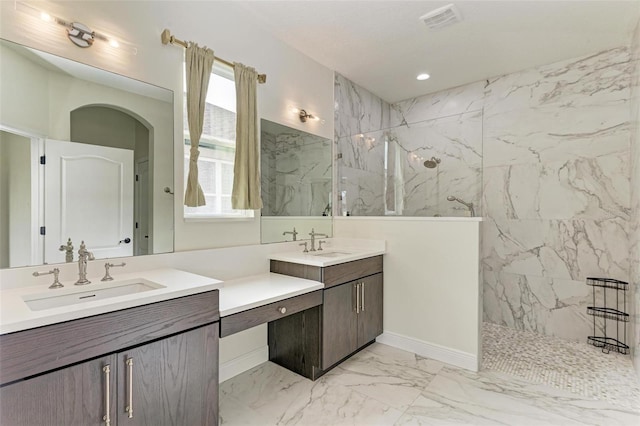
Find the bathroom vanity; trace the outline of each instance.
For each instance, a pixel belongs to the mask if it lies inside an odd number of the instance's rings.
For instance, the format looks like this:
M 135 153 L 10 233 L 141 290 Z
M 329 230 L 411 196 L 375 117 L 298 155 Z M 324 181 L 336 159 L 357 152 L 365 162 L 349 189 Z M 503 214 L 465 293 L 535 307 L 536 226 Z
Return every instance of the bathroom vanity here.
M 300 258 L 286 256 L 273 256 L 271 262 L 271 271 L 281 274 L 299 277 L 323 283 L 322 304 L 287 317 L 271 321 L 268 328 L 269 356 L 270 360 L 310 379 L 315 380 L 344 359 L 371 343 L 383 332 L 383 267 L 382 254 L 340 263 L 340 255 L 332 256 L 328 253 L 326 258 L 316 261 L 323 256 L 319 253 L 315 259 L 305 255 Z
M 177 271 L 166 271 L 168 282 L 157 279 L 167 292 L 162 296 L 157 295 L 164 289 L 156 289 L 154 296 L 134 295 L 140 305 L 0 335 L 0 425 L 99 425 L 120 424 L 143 425 L 176 424 L 216 425 L 218 421 L 218 380 L 219 290 L 210 288 L 220 285 L 219 281 Z M 78 315 L 87 315 L 87 309 L 110 309 L 111 301 L 87 302 Z M 56 321 L 57 309 L 40 310 L 38 321 Z M 181 278 L 186 279 L 197 277 L 192 287 L 177 281 Z M 6 318 L 5 326 L 20 327 L 22 323 Z M 167 299 L 146 304 L 150 297 Z
M 115 281 L 45 290 L 42 285 L 1 290 L 0 307 L 0 425 L 64 424 L 101 425 L 218 424 L 219 339 L 267 322 L 270 360 L 313 380 L 375 339 L 382 331 L 382 250 L 361 250 L 340 251 L 328 250 L 315 254 L 284 253 L 271 256 L 271 272 L 224 282 L 174 269 L 160 269 L 138 273 L 120 274 Z

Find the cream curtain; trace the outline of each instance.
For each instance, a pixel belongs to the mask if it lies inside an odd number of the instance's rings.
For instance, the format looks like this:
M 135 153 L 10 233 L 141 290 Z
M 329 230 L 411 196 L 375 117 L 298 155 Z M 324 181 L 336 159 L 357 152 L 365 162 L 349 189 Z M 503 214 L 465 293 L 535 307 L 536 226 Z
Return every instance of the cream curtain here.
M 214 59 L 214 52 L 206 47 L 200 48 L 196 43 L 190 42 L 186 50 L 186 74 L 187 96 L 187 109 L 190 140 L 191 145 L 189 167 L 184 204 L 189 207 L 198 207 L 206 204 L 203 192 L 198 181 L 198 170 L 197 163 L 199 155 L 199 141 L 202 133 L 205 103 L 210 76 Z
M 252 210 L 262 208 L 262 202 L 260 194 L 259 144 L 257 130 L 257 104 L 256 100 L 257 74 L 255 69 L 235 62 L 234 68 L 236 91 L 236 145 L 233 188 L 232 193 L 232 209 Z

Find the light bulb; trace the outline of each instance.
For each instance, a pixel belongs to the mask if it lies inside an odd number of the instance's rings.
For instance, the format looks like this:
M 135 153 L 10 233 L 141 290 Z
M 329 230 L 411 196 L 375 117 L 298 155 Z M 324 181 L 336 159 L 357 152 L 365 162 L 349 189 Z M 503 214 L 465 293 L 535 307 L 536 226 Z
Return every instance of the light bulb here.
M 120 46 L 118 41 L 114 39 L 111 39 L 109 42 L 110 46 L 115 47 L 113 48 L 118 48 Z
M 416 78 L 416 79 L 421 81 L 426 80 L 430 78 L 430 75 L 426 73 L 420 73 Z
M 49 22 L 52 21 L 52 16 L 45 12 L 41 12 L 40 16 L 42 20 Z

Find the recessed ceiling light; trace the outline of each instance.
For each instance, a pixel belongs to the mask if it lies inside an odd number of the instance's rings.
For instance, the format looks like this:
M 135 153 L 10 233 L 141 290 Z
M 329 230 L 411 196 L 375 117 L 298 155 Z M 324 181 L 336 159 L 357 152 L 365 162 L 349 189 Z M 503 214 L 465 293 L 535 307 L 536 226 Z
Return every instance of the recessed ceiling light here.
M 418 75 L 417 75 L 416 79 L 419 80 L 426 80 L 430 78 L 430 75 L 426 73 L 422 73 Z

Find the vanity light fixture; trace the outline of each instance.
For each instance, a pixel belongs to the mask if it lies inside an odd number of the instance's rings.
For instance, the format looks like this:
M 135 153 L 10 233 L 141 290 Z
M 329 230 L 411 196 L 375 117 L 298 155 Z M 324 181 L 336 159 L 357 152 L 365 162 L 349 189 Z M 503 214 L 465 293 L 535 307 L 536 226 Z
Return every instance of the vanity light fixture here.
M 320 121 L 322 125 L 323 124 L 325 123 L 325 120 L 321 120 L 317 115 L 314 115 L 309 113 L 305 110 L 303 109 L 299 109 L 289 105 L 289 109 L 292 113 L 297 114 L 301 122 L 307 122 L 307 120 Z
M 301 122 L 305 122 L 309 119 L 311 120 L 318 121 L 320 120 L 319 117 L 313 115 L 308 113 L 303 109 L 299 111 L 299 117 L 301 121 Z
M 422 73 L 418 75 L 417 75 L 416 79 L 422 81 L 426 80 L 430 78 L 430 75 L 426 73 Z
M 93 30 L 81 23 L 68 20 L 51 14 L 28 3 L 20 1 L 15 1 L 15 9 L 24 13 L 37 17 L 46 22 L 54 23 L 66 28 L 68 38 L 75 45 L 82 48 L 87 48 L 93 45 L 96 39 L 107 43 L 113 48 L 121 48 L 123 44 L 127 45 L 126 50 L 130 50 L 134 55 L 137 54 L 137 48 L 133 47 L 129 44 L 112 37 Z

